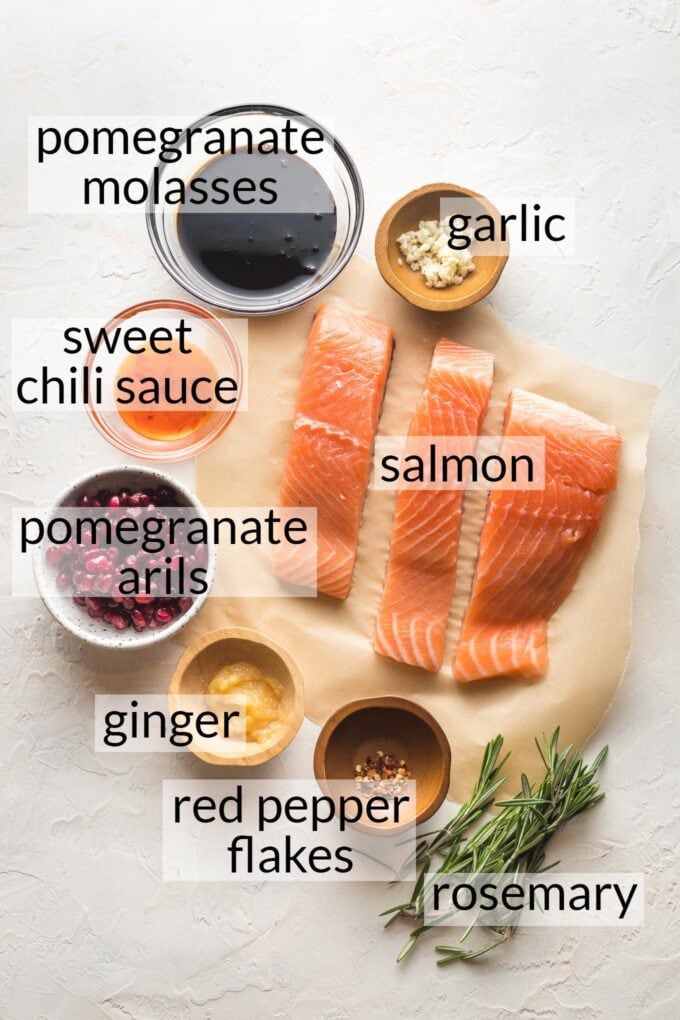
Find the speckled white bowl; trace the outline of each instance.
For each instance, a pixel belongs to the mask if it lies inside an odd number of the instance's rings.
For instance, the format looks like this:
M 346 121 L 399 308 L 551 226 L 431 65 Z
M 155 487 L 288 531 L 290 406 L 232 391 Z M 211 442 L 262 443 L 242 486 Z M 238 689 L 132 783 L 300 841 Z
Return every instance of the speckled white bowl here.
M 215 546 L 210 542 L 207 572 L 208 591 L 195 597 L 192 607 L 164 627 L 137 632 L 131 627 L 120 631 L 98 619 L 92 619 L 81 607 L 74 604 L 71 596 L 56 596 L 47 573 L 51 569 L 45 562 L 44 554 L 46 542 L 36 548 L 33 561 L 34 573 L 37 587 L 44 604 L 58 622 L 79 639 L 93 645 L 108 649 L 133 650 L 152 645 L 171 637 L 183 628 L 198 612 L 208 596 L 215 577 L 217 557 Z M 50 513 L 60 507 L 74 506 L 77 498 L 84 493 L 106 488 L 115 491 L 125 486 L 134 490 L 146 487 L 166 486 L 172 488 L 181 500 L 181 505 L 194 510 L 201 515 L 207 514 L 202 505 L 190 491 L 170 476 L 153 469 L 132 465 L 122 465 L 92 472 L 80 478 L 60 494 L 50 509 Z

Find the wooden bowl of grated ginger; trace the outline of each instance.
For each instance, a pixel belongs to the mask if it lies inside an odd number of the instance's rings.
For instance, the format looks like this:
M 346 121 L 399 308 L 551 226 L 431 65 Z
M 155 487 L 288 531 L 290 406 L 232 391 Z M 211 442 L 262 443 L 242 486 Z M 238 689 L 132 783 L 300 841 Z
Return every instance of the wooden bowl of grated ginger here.
M 214 765 L 231 766 L 256 766 L 275 758 L 293 739 L 301 726 L 304 715 L 303 679 L 297 665 L 286 650 L 259 632 L 247 628 L 229 627 L 209 632 L 196 639 L 186 650 L 177 664 L 168 688 L 169 705 L 173 709 L 182 708 L 215 710 L 220 717 L 225 706 L 240 709 L 245 727 L 238 740 L 227 741 L 213 740 L 192 742 L 191 749 L 199 759 Z

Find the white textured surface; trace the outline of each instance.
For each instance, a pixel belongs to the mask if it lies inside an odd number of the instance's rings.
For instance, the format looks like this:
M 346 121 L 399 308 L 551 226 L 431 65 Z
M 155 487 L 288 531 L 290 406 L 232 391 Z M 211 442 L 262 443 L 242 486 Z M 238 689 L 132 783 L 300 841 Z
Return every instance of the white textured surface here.
M 95 657 L 72 642 L 33 602 L 4 600 L 0 633 L 2 669 L 0 836 L 0 1014 L 4 1020 L 91 1020 L 95 1017 L 176 1020 L 278 1017 L 320 1018 L 509 1017 L 674 1017 L 680 1014 L 677 849 L 679 835 L 677 670 L 679 453 L 678 326 L 680 319 L 680 214 L 678 204 L 680 13 L 673 0 L 591 0 L 563 5 L 538 0 L 419 2 L 174 3 L 31 2 L 4 5 L 2 74 L 9 118 L 0 155 L 4 184 L 2 286 L 6 317 L 112 312 L 142 298 L 177 294 L 150 252 L 142 217 L 26 218 L 23 118 L 30 113 L 189 113 L 257 99 L 290 104 L 330 123 L 358 161 L 367 192 L 367 218 L 361 250 L 370 257 L 373 232 L 382 211 L 397 195 L 425 181 L 449 179 L 494 194 L 575 195 L 579 213 L 578 255 L 568 263 L 511 261 L 492 302 L 514 327 L 600 367 L 663 385 L 654 420 L 635 600 L 633 653 L 620 692 L 596 741 L 611 743 L 605 804 L 573 825 L 555 849 L 573 871 L 581 861 L 597 861 L 597 870 L 644 870 L 650 877 L 647 925 L 632 931 L 528 931 L 480 965 L 436 969 L 428 946 L 398 969 L 393 962 L 404 931 L 382 933 L 377 915 L 393 898 L 380 887 L 164 886 L 160 879 L 160 780 L 203 774 L 191 756 L 95 757 L 92 750 L 92 695 L 97 690 L 160 690 L 178 653 L 171 645 L 138 658 L 127 676 L 120 660 Z M 5 410 L 0 419 L 6 469 L 2 503 L 7 507 L 47 499 L 80 472 L 116 459 L 81 418 L 13 420 Z M 287 776 L 308 775 L 315 730 L 306 723 L 302 735 L 270 772 Z

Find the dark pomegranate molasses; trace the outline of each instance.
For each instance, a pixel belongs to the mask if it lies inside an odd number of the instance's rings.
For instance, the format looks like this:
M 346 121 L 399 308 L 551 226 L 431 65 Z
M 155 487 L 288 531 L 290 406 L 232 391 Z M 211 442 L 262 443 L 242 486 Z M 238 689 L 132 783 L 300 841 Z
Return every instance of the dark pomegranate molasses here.
M 311 164 L 296 156 L 238 151 L 216 158 L 201 169 L 198 176 L 207 183 L 208 193 L 213 196 L 220 191 L 214 187 L 215 180 L 228 181 L 229 197 L 223 204 L 213 197 L 203 205 L 184 204 L 178 214 L 178 234 L 180 245 L 196 271 L 210 283 L 233 292 L 285 292 L 321 270 L 331 252 L 337 231 L 337 215 L 333 196 L 322 176 Z

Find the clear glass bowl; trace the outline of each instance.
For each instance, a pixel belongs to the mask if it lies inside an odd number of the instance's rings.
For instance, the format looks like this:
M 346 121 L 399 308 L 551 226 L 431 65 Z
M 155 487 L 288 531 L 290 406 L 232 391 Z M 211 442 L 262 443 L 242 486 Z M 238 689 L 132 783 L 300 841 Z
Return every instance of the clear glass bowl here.
M 321 130 L 327 142 L 325 157 L 315 164 L 335 199 L 337 230 L 333 248 L 325 263 L 315 274 L 305 277 L 278 293 L 230 290 L 227 285 L 219 286 L 201 274 L 192 264 L 180 245 L 178 234 L 178 205 L 148 201 L 146 211 L 147 225 L 151 241 L 158 258 L 171 277 L 186 290 L 206 303 L 243 316 L 274 314 L 300 305 L 319 293 L 335 279 L 348 262 L 358 243 L 364 216 L 363 190 L 356 167 L 343 146 L 317 122 L 296 111 L 276 106 L 255 104 L 229 108 L 209 115 L 188 127 L 176 145 L 182 156 L 175 163 L 159 161 L 154 172 L 162 196 L 166 179 L 181 177 L 186 184 L 210 161 L 199 145 L 195 146 L 199 151 L 188 153 L 187 138 L 194 129 L 220 128 L 228 133 L 231 129 L 248 128 L 255 133 L 265 127 L 278 127 L 285 119 L 300 130 L 311 127 Z
M 119 313 L 105 326 L 109 337 L 117 327 L 139 326 L 148 330 L 164 325 L 175 330 L 181 317 L 190 328 L 189 344 L 201 349 L 212 363 L 218 377 L 231 377 L 237 382 L 236 403 L 229 405 L 217 404 L 208 418 L 196 431 L 178 438 L 164 439 L 145 437 L 125 422 L 113 399 L 115 380 L 128 353 L 119 342 L 112 355 L 101 342 L 95 354 L 89 353 L 87 359 L 91 380 L 97 374 L 101 379 L 104 398 L 101 404 L 94 404 L 90 388 L 89 416 L 95 427 L 110 444 L 124 453 L 143 460 L 158 462 L 177 461 L 194 457 L 208 447 L 225 431 L 237 410 L 244 378 L 241 354 L 236 340 L 217 317 L 207 310 L 187 302 L 172 300 L 158 300 L 139 303 Z

